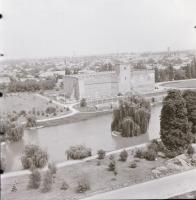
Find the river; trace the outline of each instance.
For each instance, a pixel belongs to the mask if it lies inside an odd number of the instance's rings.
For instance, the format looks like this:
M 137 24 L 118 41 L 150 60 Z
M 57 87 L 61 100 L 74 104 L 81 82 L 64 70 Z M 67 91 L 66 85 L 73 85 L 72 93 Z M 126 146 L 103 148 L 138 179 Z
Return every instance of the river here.
M 4 145 L 3 150 L 5 155 L 7 159 L 7 167 L 6 171 L 14 171 L 22 169 L 20 158 L 26 144 L 36 144 L 48 152 L 50 161 L 58 162 L 62 162 L 66 160 L 65 152 L 70 146 L 79 144 L 83 144 L 91 148 L 94 155 L 99 149 L 103 149 L 107 151 L 115 150 L 121 148 L 139 144 L 144 143 L 152 139 L 159 138 L 160 122 L 160 117 L 161 105 L 157 105 L 152 107 L 151 116 L 148 133 L 141 135 L 137 137 L 127 138 L 123 138 L 119 136 L 112 136 L 111 133 L 110 127 L 112 119 L 112 114 L 108 114 L 106 115 L 75 123 L 69 124 L 50 127 L 46 127 L 41 129 L 31 130 L 25 130 L 24 137 L 22 141 L 13 143 L 8 143 Z

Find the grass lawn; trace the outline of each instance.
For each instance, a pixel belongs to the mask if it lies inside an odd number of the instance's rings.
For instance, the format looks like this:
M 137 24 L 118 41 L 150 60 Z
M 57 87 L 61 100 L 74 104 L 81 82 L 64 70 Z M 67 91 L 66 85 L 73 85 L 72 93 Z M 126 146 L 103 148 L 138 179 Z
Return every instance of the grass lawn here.
M 183 88 L 191 88 L 189 89 L 194 88 L 196 88 L 196 80 L 186 80 L 181 82 L 167 83 L 166 83 L 162 85 L 168 87 Z
M 37 119 L 47 118 L 47 117 L 46 115 L 42 116 L 41 114 L 37 115 L 37 111 L 40 112 L 44 111 L 45 113 L 46 108 L 50 106 L 55 107 L 57 111 L 57 115 L 67 114 L 68 112 L 67 110 L 62 107 L 58 106 L 55 104 L 39 97 L 34 93 L 18 93 L 16 94 L 6 94 L 8 95 L 4 98 L 0 98 L 0 115 L 2 116 L 7 114 L 8 113 L 12 113 L 15 111 L 18 115 L 22 110 L 26 111 L 26 113 L 32 112 L 33 109 L 35 109 L 35 111 Z M 50 116 L 48 116 L 48 117 L 52 117 Z
M 96 159 L 64 167 L 58 170 L 55 176 L 53 185 L 51 191 L 47 193 L 42 193 L 41 188 L 36 190 L 31 190 L 27 189 L 28 180 L 28 176 L 23 176 L 12 178 L 2 179 L 2 200 L 13 200 L 17 199 L 24 200 L 49 200 L 78 199 L 95 194 L 112 190 L 119 188 L 128 186 L 143 182 L 148 181 L 155 178 L 153 175 L 152 170 L 159 166 L 163 166 L 166 160 L 158 157 L 156 161 L 149 161 L 142 159 L 137 159 L 137 168 L 129 168 L 129 162 L 134 160 L 133 154 L 129 152 L 128 160 L 125 162 L 119 161 L 119 154 L 115 154 L 117 176 L 112 171 L 108 171 L 108 165 L 110 162 L 108 155 L 104 160 L 100 160 L 100 165 L 97 164 L 98 160 Z M 89 180 L 90 184 L 90 189 L 84 193 L 77 193 L 76 188 L 79 178 L 84 176 Z M 63 181 L 66 181 L 70 187 L 66 190 L 60 190 Z M 17 191 L 13 192 L 11 190 L 14 184 L 16 185 Z

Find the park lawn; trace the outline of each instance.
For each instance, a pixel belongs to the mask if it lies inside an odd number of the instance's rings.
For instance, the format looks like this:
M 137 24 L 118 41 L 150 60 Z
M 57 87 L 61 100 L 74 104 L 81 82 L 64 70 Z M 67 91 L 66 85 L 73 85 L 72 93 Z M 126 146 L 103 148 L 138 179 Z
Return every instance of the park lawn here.
M 43 110 L 45 113 L 46 108 L 50 106 L 56 107 L 57 111 L 57 116 L 67 114 L 68 112 L 66 109 L 46 100 L 41 98 L 34 93 L 16 93 L 14 94 L 7 94 L 6 97 L 0 98 L 0 115 L 3 116 L 7 115 L 7 113 L 11 114 L 11 113 L 15 112 L 18 114 L 22 111 L 26 111 L 26 113 L 32 112 L 32 111 L 34 108 L 36 112 L 35 113 L 37 114 L 37 110 L 38 111 L 42 112 Z M 43 115 L 45 116 L 39 115 L 37 115 L 37 119 L 41 119 L 49 117 L 52 117 L 50 116 Z
M 98 160 L 96 159 L 68 166 L 58 169 L 57 173 L 55 176 L 53 185 L 51 191 L 47 193 L 42 193 L 41 188 L 37 190 L 31 190 L 27 189 L 28 179 L 28 175 L 20 176 L 13 178 L 2 179 L 2 200 L 13 200 L 17 199 L 24 200 L 48 200 L 79 199 L 88 196 L 103 192 L 105 192 L 124 187 L 140 183 L 151 180 L 155 178 L 152 173 L 152 169 L 153 169 L 159 166 L 163 166 L 166 160 L 158 157 L 156 161 L 149 161 L 142 159 L 138 159 L 137 166 L 136 168 L 129 168 L 129 162 L 134 160 L 133 155 L 130 151 L 129 156 L 127 162 L 118 161 L 119 155 L 115 153 L 115 159 L 117 163 L 117 176 L 112 171 L 108 171 L 108 165 L 110 161 L 108 155 L 104 160 L 100 160 L 101 164 L 98 166 Z M 84 193 L 77 193 L 76 190 L 77 182 L 80 177 L 85 177 L 89 180 L 90 184 L 90 189 Z M 65 190 L 60 189 L 63 181 L 67 182 L 69 186 L 69 189 Z M 17 191 L 13 192 L 11 190 L 14 184 L 16 185 Z

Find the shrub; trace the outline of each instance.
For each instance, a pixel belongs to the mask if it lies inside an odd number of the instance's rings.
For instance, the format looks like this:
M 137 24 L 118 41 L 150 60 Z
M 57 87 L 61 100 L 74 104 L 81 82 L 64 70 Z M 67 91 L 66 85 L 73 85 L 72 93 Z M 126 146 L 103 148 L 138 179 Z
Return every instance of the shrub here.
M 27 122 L 26 123 L 26 127 L 36 127 L 37 124 L 35 115 L 28 115 L 26 118 Z
M 156 159 L 157 155 L 157 153 L 152 149 L 148 149 L 148 150 L 144 152 L 144 157 L 146 160 L 153 161 Z
M 177 156 L 179 154 L 175 151 L 171 151 L 167 149 L 166 148 L 164 152 L 166 157 L 169 158 L 173 158 Z
M 144 158 L 143 155 L 143 151 L 141 149 L 137 149 L 139 150 L 136 150 L 134 157 L 139 158 Z
M 67 190 L 69 187 L 69 185 L 64 181 L 63 181 L 60 189 L 63 190 Z
M 47 108 L 45 112 L 48 114 L 52 114 L 56 113 L 56 108 L 52 106 L 51 106 L 47 107 Z
M 25 149 L 21 158 L 22 165 L 24 169 L 27 169 L 35 166 L 37 168 L 43 168 L 46 164 L 48 160 L 48 156 L 47 152 L 39 148 L 39 146 L 35 145 L 27 145 L 26 144 Z
M 121 151 L 119 157 L 120 155 L 120 159 L 118 160 L 122 161 L 126 161 L 128 157 L 128 154 L 126 150 L 122 150 L 124 151 Z
M 48 168 L 51 172 L 52 174 L 56 174 L 57 170 L 57 168 L 54 162 L 48 164 Z
M 87 105 L 86 99 L 84 98 L 82 98 L 80 102 L 80 107 L 86 107 Z
M 82 193 L 90 189 L 90 184 L 89 180 L 85 177 L 84 176 L 81 178 L 80 179 L 78 182 L 76 190 L 78 193 Z
M 153 140 L 149 146 L 148 145 L 148 149 L 151 149 L 155 151 L 156 152 L 162 152 L 166 149 L 165 148 L 162 142 L 162 141 Z
M 7 128 L 6 135 L 6 139 L 10 141 L 10 142 L 14 142 L 19 141 L 21 140 L 24 134 L 24 126 L 23 128 L 22 124 L 16 122 L 12 122 L 8 129 Z
M 115 160 L 114 155 L 110 155 L 109 158 L 110 160 L 114 160 L 114 158 Z
M 104 150 L 100 149 L 100 151 L 99 149 L 97 153 L 98 155 L 98 159 L 104 159 L 106 154 L 106 152 Z
M 21 116 L 26 116 L 26 111 L 25 110 L 21 110 L 19 114 Z
M 136 168 L 137 167 L 137 163 L 134 161 L 133 161 L 129 163 L 129 168 Z
M 83 145 L 78 145 L 70 147 L 70 149 L 66 151 L 67 155 L 67 158 L 70 159 L 70 158 L 73 159 L 82 159 L 88 157 L 92 155 L 91 150 L 91 149 L 86 147 Z
M 108 166 L 108 170 L 111 171 L 115 171 L 116 167 L 116 162 L 113 158 L 113 160 L 111 160 Z
M 41 176 L 40 172 L 36 169 L 34 170 L 33 170 L 29 177 L 29 179 L 28 188 L 32 189 L 36 189 L 39 188 L 39 187 L 41 183 Z
M 194 148 L 190 145 L 188 148 L 187 152 L 189 155 L 193 155 L 194 153 Z
M 44 175 L 43 179 L 43 183 L 42 192 L 47 192 L 51 190 L 52 186 L 53 179 L 52 174 L 50 170 L 47 170 Z

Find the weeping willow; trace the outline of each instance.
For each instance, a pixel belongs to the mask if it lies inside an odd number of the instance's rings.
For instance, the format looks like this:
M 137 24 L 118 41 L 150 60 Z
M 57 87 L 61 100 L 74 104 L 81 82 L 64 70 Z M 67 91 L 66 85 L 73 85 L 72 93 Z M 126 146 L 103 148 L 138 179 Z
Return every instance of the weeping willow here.
M 111 130 L 120 132 L 123 137 L 131 137 L 146 133 L 149 123 L 151 112 L 150 102 L 144 99 L 143 97 L 134 95 L 135 96 L 128 96 L 119 102 L 119 107 L 113 111 L 113 120 L 111 124 Z

